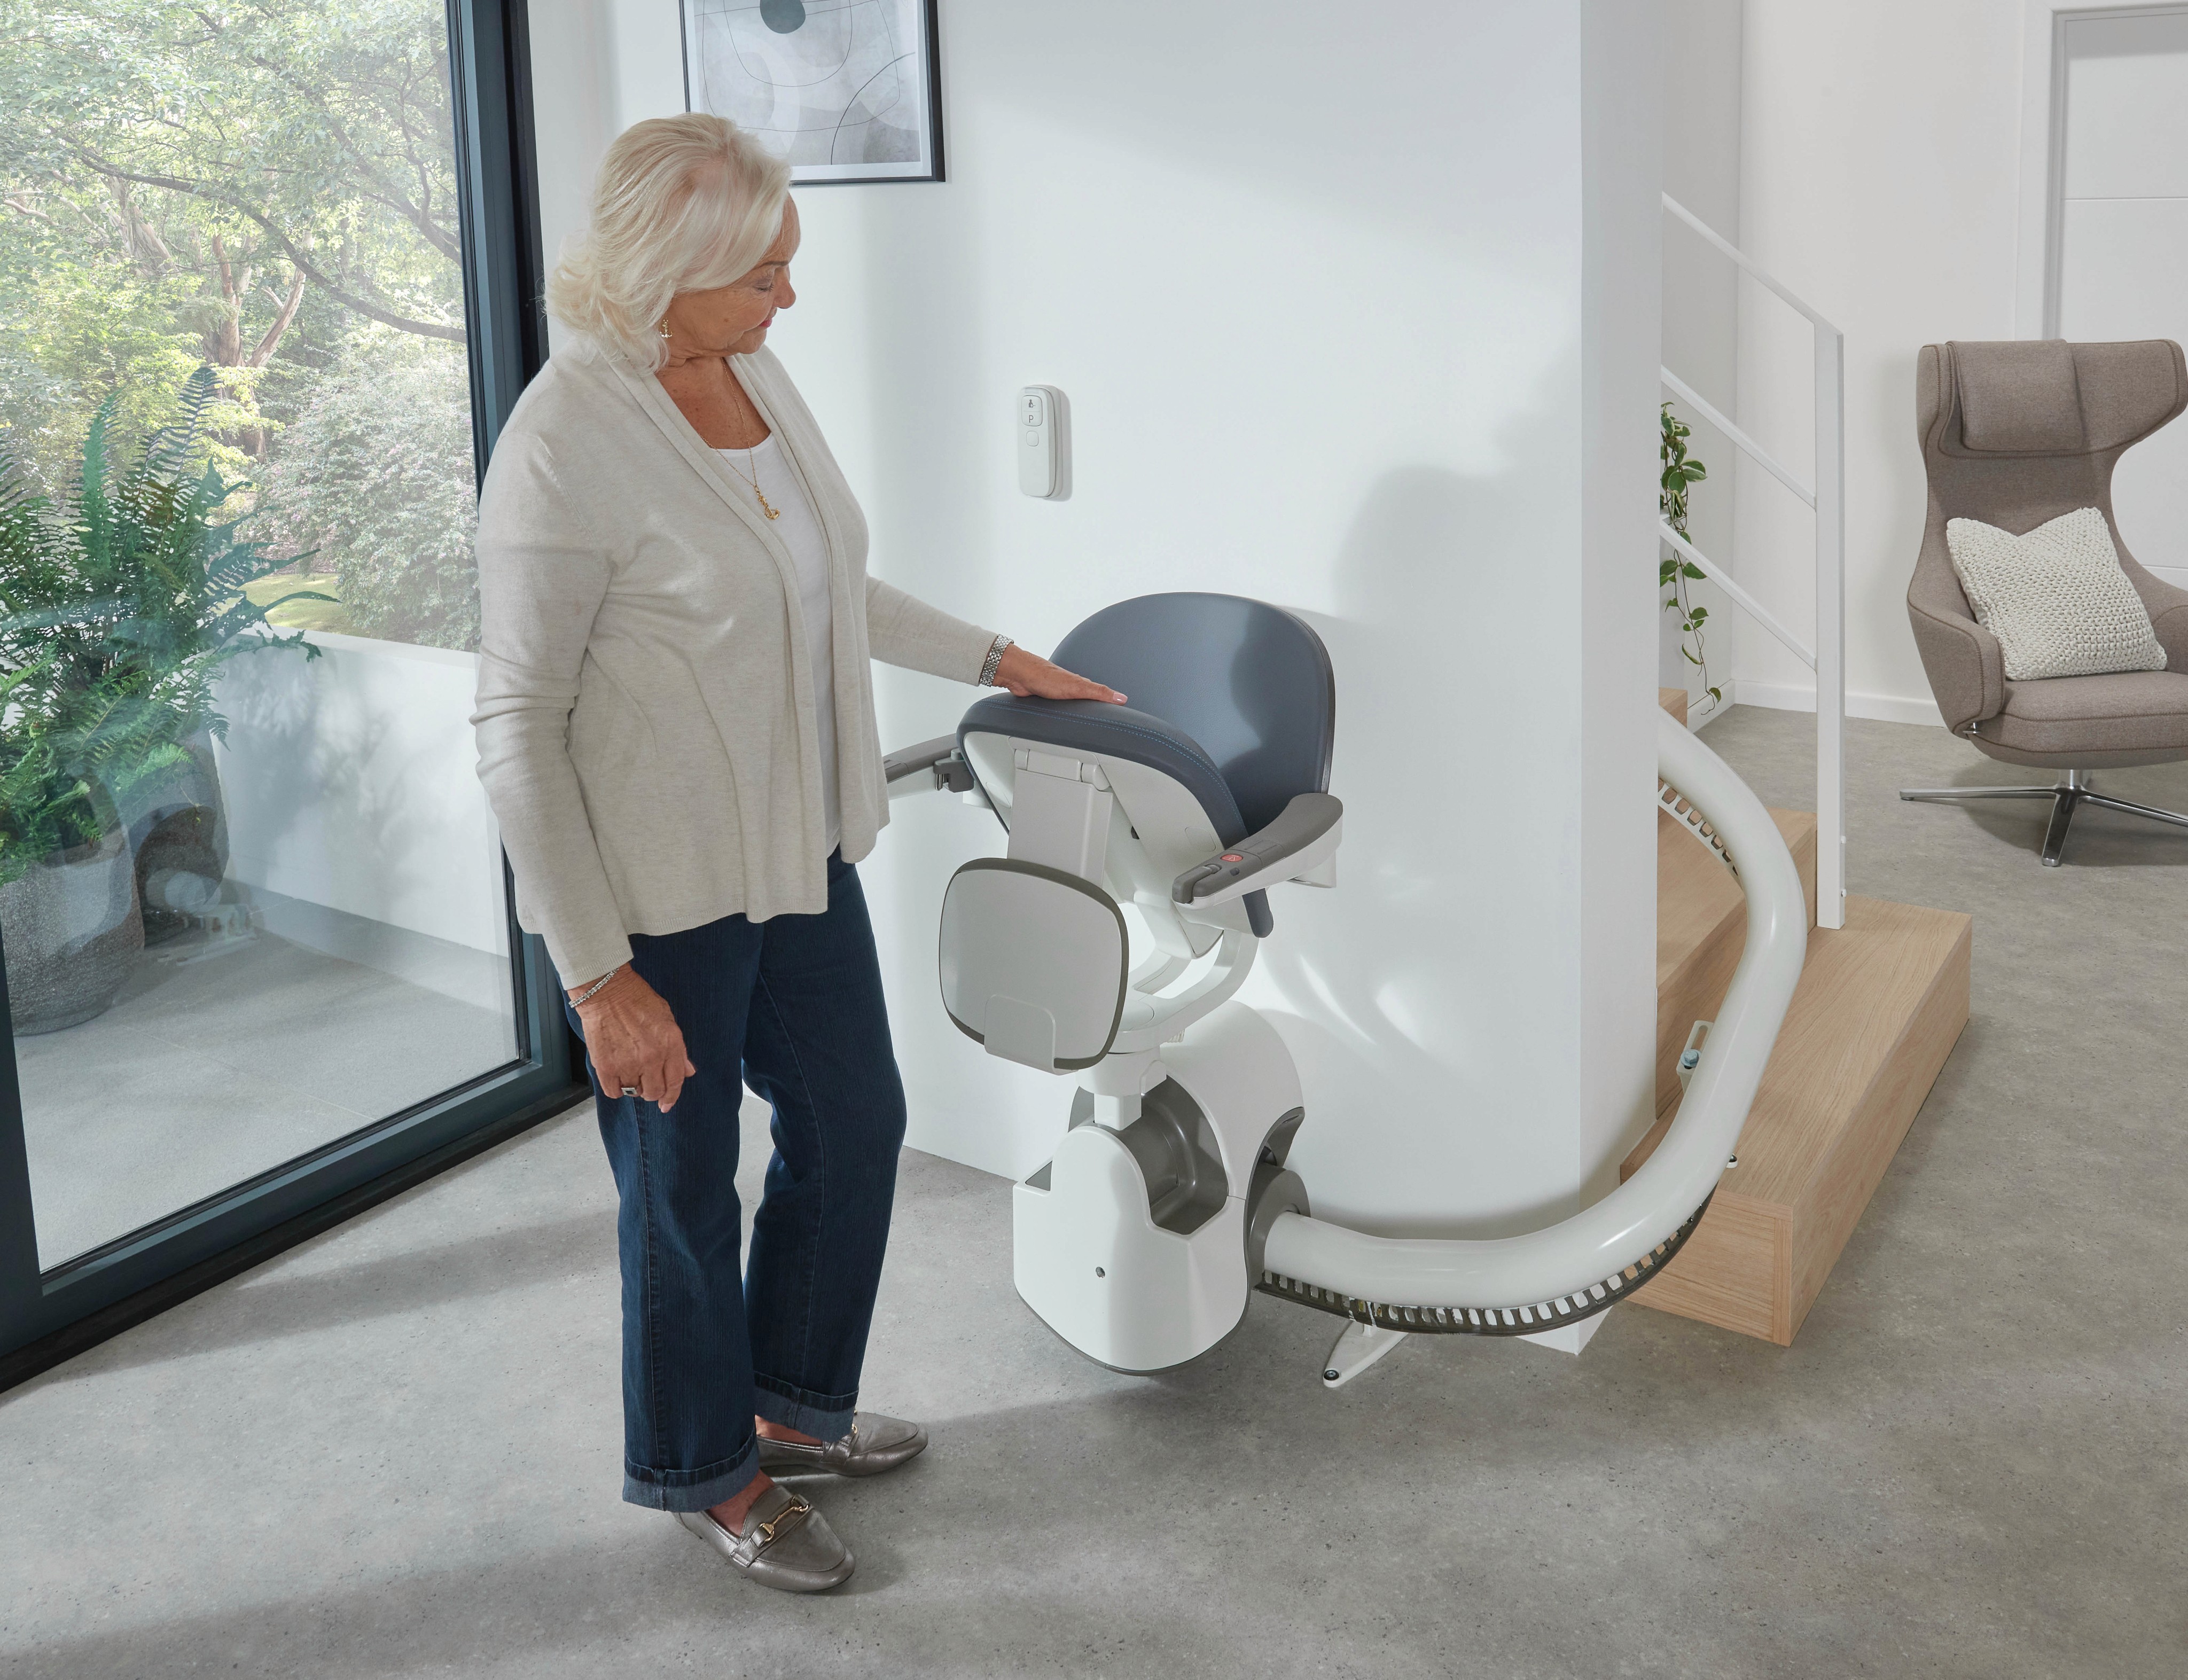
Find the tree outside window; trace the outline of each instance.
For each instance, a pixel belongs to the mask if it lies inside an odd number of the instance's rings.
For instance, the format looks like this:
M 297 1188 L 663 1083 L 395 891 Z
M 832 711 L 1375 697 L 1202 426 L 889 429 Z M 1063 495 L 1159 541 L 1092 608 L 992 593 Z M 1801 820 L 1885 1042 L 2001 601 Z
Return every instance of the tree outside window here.
M 217 386 L 204 449 L 237 491 L 245 533 L 339 599 L 278 609 L 287 623 L 454 648 L 476 647 L 475 488 L 444 8 L 427 0 L 220 0 L 197 5 L 166 0 L 0 0 L 0 443 L 31 486 L 56 494 L 74 481 L 94 414 L 110 402 L 123 447 L 167 422 L 192 373 L 210 366 Z M 252 586 L 287 593 L 293 576 Z

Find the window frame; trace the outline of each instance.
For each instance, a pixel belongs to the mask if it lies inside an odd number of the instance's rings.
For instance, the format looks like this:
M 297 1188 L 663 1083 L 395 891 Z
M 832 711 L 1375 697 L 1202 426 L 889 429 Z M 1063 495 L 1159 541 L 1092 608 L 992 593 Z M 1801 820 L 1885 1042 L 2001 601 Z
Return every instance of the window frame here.
M 0 1391 L 4 1390 L 568 1108 L 589 1093 L 581 1057 L 560 1008 L 560 984 L 541 941 L 518 928 L 511 909 L 509 926 L 519 1053 L 510 1063 L 46 1270 L 40 1268 L 12 1032 L 0 1062 Z M 476 454 L 482 469 L 518 396 L 547 356 L 526 0 L 447 0 L 455 164 L 463 228 L 464 284 Z M 4 964 L 0 964 L 0 1029 L 8 1021 Z

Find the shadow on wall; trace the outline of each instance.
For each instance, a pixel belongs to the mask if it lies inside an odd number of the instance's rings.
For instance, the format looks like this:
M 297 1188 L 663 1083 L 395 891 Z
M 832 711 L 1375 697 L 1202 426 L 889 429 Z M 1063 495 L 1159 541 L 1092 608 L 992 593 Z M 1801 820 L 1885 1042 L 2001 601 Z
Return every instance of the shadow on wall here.
M 1339 611 L 1295 610 L 1322 635 L 1336 669 L 1339 720 L 1331 787 L 1348 807 L 1336 893 L 1287 887 L 1271 896 L 1278 924 L 1243 996 L 1275 1020 L 1298 1061 L 1310 1117 L 1294 1153 L 1322 1209 L 1394 1234 L 1502 1235 L 1564 1215 L 1603 1162 L 1578 1159 L 1578 1059 L 1556 1028 L 1576 989 L 1575 910 L 1569 899 L 1578 820 L 1571 768 L 1578 747 L 1578 506 L 1559 393 L 1577 385 L 1570 359 L 1537 384 L 1540 397 L 1501 433 L 1501 459 L 1478 474 L 1417 463 L 1374 480 L 1334 555 L 1317 566 Z M 878 928 L 899 1051 L 914 1100 L 915 1144 L 1018 1175 L 1045 1159 L 1069 1108 L 1068 1083 L 983 1057 L 947 1024 L 933 996 L 933 934 L 943 884 L 964 857 L 1003 850 L 1004 836 L 988 814 L 917 802 L 877 861 L 891 877 Z M 1166 585 L 1283 596 L 1246 578 L 1130 578 L 1115 599 Z
M 1475 1221 L 1576 1187 L 1578 1072 L 1571 1043 L 1577 927 L 1557 924 L 1577 831 L 1577 219 L 1571 25 L 1521 9 L 1401 6 L 1408 54 L 1294 0 L 1245 25 L 1227 13 L 1129 0 L 1107 11 L 992 6 L 949 42 L 954 183 L 947 194 L 809 194 L 804 300 L 781 347 L 869 510 L 876 575 L 1042 649 L 1104 605 L 1158 590 L 1207 589 L 1299 609 L 1325 634 L 1341 690 L 1334 788 L 1352 809 L 1338 894 L 1287 888 L 1272 899 L 1281 927 L 1246 995 L 1286 1015 L 1308 1085 L 1317 1198 L 1368 1223 Z M 1003 849 L 992 817 L 924 800 L 903 808 L 867 871 L 916 1146 L 999 1172 L 1031 1171 L 1065 1125 L 1069 1084 L 986 1058 L 945 1020 L 935 998 L 934 933 L 942 886 L 965 857 Z M 1069 504 L 1037 503 L 1016 491 L 1009 395 L 1029 380 L 1057 384 L 1073 402 L 1074 490 Z M 970 696 L 929 678 L 881 673 L 877 708 L 892 747 L 952 728 Z M 1480 744 L 1521 718 L 1531 747 L 1517 753 Z M 1518 843 L 1497 799 L 1548 828 Z
M 1556 953 L 1572 936 L 1571 905 L 1552 890 L 1570 870 L 1543 865 L 1572 856 L 1573 792 L 1565 771 L 1503 746 L 1520 733 L 1539 737 L 1562 711 L 1577 748 L 1577 670 L 1556 656 L 1577 646 L 1577 580 L 1569 567 L 1527 577 L 1535 556 L 1577 551 L 1577 510 L 1529 519 L 1523 470 L 1490 478 L 1412 465 L 1379 480 L 1348 533 L 1334 573 L 1342 615 L 1302 613 L 1324 639 L 1337 671 L 1339 722 L 1332 785 L 1348 812 L 1336 894 L 1290 888 L 1273 895 L 1280 933 L 1264 947 L 1251 996 L 1274 1018 L 1299 1063 L 1310 1114 L 1294 1156 L 1317 1201 L 1334 1215 L 1402 1208 L 1362 1221 L 1394 1234 L 1502 1236 L 1573 1210 L 1572 1192 L 1601 1164 L 1571 1159 L 1574 1124 L 1537 1126 L 1537 1117 L 1571 1115 L 1578 1097 L 1577 1068 L 1536 1066 L 1525 1049 L 1530 1018 L 1573 991 Z M 1514 439 L 1513 459 L 1540 462 L 1571 439 L 1541 425 L 1538 437 Z M 1511 1185 L 1561 1186 L 1553 1196 L 1517 1206 L 1504 1199 Z M 1546 581 L 1573 576 L 1570 600 L 1543 593 Z M 1439 1094 L 1438 1113 L 1421 1113 L 1424 1092 Z
M 347 910 L 356 902 L 388 904 L 425 887 L 432 865 L 416 814 L 388 797 L 386 776 L 370 774 L 397 732 L 392 718 L 358 714 L 330 699 L 320 668 L 344 657 L 334 652 L 311 662 L 293 659 L 277 670 L 264 660 L 240 668 L 225 681 L 223 700 L 230 720 L 223 770 L 233 802 L 243 809 L 234 839 L 237 873 L 251 885 L 275 886 L 267 877 L 278 871 L 291 878 L 299 869 L 319 877 L 317 893 L 279 888 L 295 896 Z
M 475 668 L 464 655 L 330 635 L 324 657 L 312 662 L 241 661 L 223 680 L 220 701 L 231 725 L 222 753 L 235 878 L 247 885 L 491 953 L 501 948 L 497 843 L 476 781 L 469 710 Z

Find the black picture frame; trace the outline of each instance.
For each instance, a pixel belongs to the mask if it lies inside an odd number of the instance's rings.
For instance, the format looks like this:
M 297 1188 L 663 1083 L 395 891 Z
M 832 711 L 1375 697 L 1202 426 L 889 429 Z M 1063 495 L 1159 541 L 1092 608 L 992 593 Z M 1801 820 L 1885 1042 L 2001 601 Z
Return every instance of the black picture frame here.
M 838 110 L 837 137 L 847 118 L 883 72 L 911 61 L 900 72 L 900 89 L 915 93 L 922 106 L 907 123 L 884 126 L 916 135 L 920 154 L 909 160 L 820 161 L 800 158 L 800 137 L 817 132 L 817 127 L 794 131 L 775 127 L 758 110 L 763 83 L 713 85 L 710 66 L 743 57 L 722 54 L 716 36 L 735 26 L 732 18 L 769 18 L 765 27 L 776 34 L 796 34 L 806 20 L 804 0 L 679 0 L 686 109 L 725 116 L 790 159 L 796 187 L 943 182 L 945 178 L 939 0 L 853 0 L 828 8 L 827 15 L 843 19 L 848 37 L 842 49 L 847 87 L 826 97 L 849 98 Z M 877 28 L 893 48 L 902 44 L 887 25 L 895 20 L 916 26 L 917 42 L 894 57 L 879 57 L 874 42 Z M 793 14 L 798 20 L 786 31 L 780 23 Z

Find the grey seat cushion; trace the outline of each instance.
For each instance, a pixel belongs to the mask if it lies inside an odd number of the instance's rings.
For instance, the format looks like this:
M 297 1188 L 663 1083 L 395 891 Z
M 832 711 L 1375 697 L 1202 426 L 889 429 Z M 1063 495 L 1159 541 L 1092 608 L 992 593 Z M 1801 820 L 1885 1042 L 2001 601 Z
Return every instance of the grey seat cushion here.
M 1221 844 L 1230 847 L 1249 832 L 1227 779 L 1198 741 L 1164 719 L 1113 702 L 1022 698 L 1007 694 L 984 698 L 967 710 L 959 729 L 961 746 L 968 735 L 983 732 L 1035 741 L 1070 749 L 1114 756 L 1159 770 L 1187 790 L 1201 805 Z M 1243 895 L 1249 927 L 1257 937 L 1266 938 L 1274 927 L 1265 890 Z
M 1162 772 L 1185 787 L 1198 802 L 1221 844 L 1233 845 L 1249 832 L 1230 787 L 1214 760 L 1193 737 L 1167 721 L 1127 706 L 1097 701 L 1058 701 L 1003 694 L 984 697 L 969 708 L 960 724 L 959 738 L 982 732 L 1042 742 L 1064 748 L 1114 755 Z
M 2028 754 L 2023 762 L 2092 767 L 2170 761 L 2188 752 L 2188 674 L 2148 670 L 2006 683 L 2004 709 L 1980 726 L 1985 746 L 2005 749 L 1993 755 L 2010 758 Z

